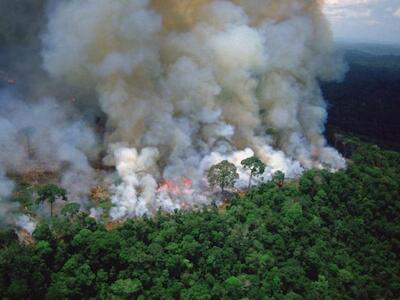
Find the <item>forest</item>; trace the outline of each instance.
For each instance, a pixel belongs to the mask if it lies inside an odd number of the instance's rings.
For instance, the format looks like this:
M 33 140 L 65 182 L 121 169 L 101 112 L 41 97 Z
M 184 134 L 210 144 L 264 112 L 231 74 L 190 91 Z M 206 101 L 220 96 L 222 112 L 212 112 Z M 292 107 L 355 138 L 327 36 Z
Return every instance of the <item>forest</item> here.
M 398 222 L 400 211 L 400 153 L 362 144 L 353 154 L 347 169 L 334 173 L 323 170 L 307 170 L 298 181 L 269 182 L 252 188 L 246 193 L 236 194 L 228 204 L 207 206 L 197 211 L 177 211 L 171 214 L 159 211 L 156 215 L 128 220 L 123 224 L 110 227 L 69 206 L 60 214 L 42 222 L 33 233 L 34 240 L 28 245 L 21 244 L 13 230 L 2 230 L 0 236 L 0 298 L 5 299 L 274 299 L 397 299 L 400 294 L 400 226 Z
M 400 88 L 399 82 L 400 78 L 400 47 L 383 46 L 371 44 L 361 45 L 347 45 L 341 46 L 339 43 L 338 48 L 345 53 L 345 59 L 349 66 L 349 70 L 344 81 L 336 83 L 324 83 L 322 87 L 324 94 L 329 103 L 328 128 L 333 128 L 347 132 L 352 132 L 366 137 L 379 145 L 396 149 L 400 148 L 400 129 L 398 119 L 400 112 L 399 98 Z
M 11 190 L 0 197 L 0 299 L 259 299 L 276 300 L 400 299 L 400 128 L 398 118 L 400 114 L 400 48 L 372 45 L 339 46 L 349 67 L 336 66 L 344 77 L 342 82 L 326 82 L 319 69 L 330 66 L 330 53 L 320 53 L 321 45 L 331 33 L 319 21 L 320 0 L 254 1 L 271 5 L 260 28 L 247 21 L 261 18 L 262 7 L 248 7 L 249 1 L 228 1 L 242 6 L 227 5 L 226 1 L 182 1 L 176 0 L 120 1 L 0 0 L 0 132 L 0 190 Z M 184 183 L 171 188 L 184 190 L 192 182 L 185 172 L 190 167 L 198 172 L 202 161 L 217 150 L 217 161 L 204 168 L 208 176 L 204 205 L 192 197 L 193 205 L 174 210 L 160 209 L 144 215 L 133 210 L 114 218 L 110 211 L 120 202 L 110 199 L 119 193 L 106 190 L 111 186 L 123 188 L 136 209 L 139 199 L 146 198 L 150 207 L 159 200 L 159 190 L 168 186 L 165 170 L 175 170 Z M 239 175 L 224 151 L 233 147 L 233 153 L 249 145 L 246 141 L 236 149 L 235 143 L 249 132 L 256 132 L 270 151 L 267 156 L 291 162 L 306 150 L 309 166 L 319 166 L 292 178 L 276 166 L 268 167 L 276 171 L 270 180 L 254 180 L 266 171 L 266 166 L 254 157 L 243 160 L 242 165 L 251 178 L 240 191 L 231 187 Z M 323 150 L 303 140 L 313 126 L 319 142 L 327 139 L 331 152 L 343 165 L 329 167 L 326 163 L 317 161 Z M 137 150 L 124 147 L 143 140 L 138 149 L 149 145 L 157 146 L 146 159 Z M 219 2 L 209 8 L 210 16 L 193 16 L 200 2 Z M 268 99 L 267 107 L 240 105 L 260 94 Z M 253 113 L 259 111 L 261 122 L 268 121 L 262 130 L 253 130 Z M 12 218 L 21 216 L 32 222 L 32 234 Z M 122 148 L 109 152 L 108 141 L 117 136 Z M 69 193 L 77 187 L 85 190 L 84 200 Z M 181 131 L 180 128 L 204 128 L 201 134 Z M 310 7 L 298 17 L 290 8 Z M 135 98 L 143 92 L 143 96 L 153 95 L 148 103 Z M 215 111 L 201 109 L 229 102 Z M 142 75 L 151 78 L 151 88 L 140 79 Z M 100 102 L 111 95 L 117 95 L 113 102 Z M 145 198 L 149 186 L 153 186 L 154 194 Z M 92 208 L 102 213 L 93 217 L 88 210 Z M 300 140 L 287 138 L 295 130 Z M 164 60 L 158 60 L 157 53 L 167 54 Z M 163 156 L 160 162 L 152 162 L 159 153 Z M 240 128 L 238 137 L 232 135 L 235 127 Z M 145 3 L 156 3 L 149 12 Z M 319 82 L 327 105 L 320 97 Z M 147 175 L 159 173 L 152 182 Z M 97 3 L 114 3 L 109 6 L 91 5 Z M 225 118 L 234 122 L 222 127 Z M 169 104 L 155 112 L 168 98 Z M 316 111 L 312 119 L 305 111 Z M 134 101 L 124 101 L 125 93 Z M 219 119 L 225 111 L 230 117 Z M 139 105 L 121 106 L 136 101 Z M 190 24 L 198 18 L 202 24 Z M 175 34 L 176 27 L 185 34 Z M 138 63 L 140 73 L 133 72 Z M 327 122 L 326 132 L 320 127 Z M 161 15 L 168 21 L 161 24 Z

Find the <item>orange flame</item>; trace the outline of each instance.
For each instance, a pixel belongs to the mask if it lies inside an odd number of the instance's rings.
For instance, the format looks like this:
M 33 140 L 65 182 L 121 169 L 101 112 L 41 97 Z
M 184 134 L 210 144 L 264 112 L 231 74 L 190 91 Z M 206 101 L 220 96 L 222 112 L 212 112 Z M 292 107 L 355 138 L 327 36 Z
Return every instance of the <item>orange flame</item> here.
M 164 191 L 175 195 L 186 194 L 190 194 L 193 183 L 191 179 L 187 178 L 183 178 L 180 182 L 176 182 L 172 180 L 168 179 L 163 180 L 160 184 L 158 189 L 157 192 L 161 192 Z
M 182 207 L 180 208 L 184 210 L 189 208 L 189 203 L 185 201 L 183 201 L 180 206 Z

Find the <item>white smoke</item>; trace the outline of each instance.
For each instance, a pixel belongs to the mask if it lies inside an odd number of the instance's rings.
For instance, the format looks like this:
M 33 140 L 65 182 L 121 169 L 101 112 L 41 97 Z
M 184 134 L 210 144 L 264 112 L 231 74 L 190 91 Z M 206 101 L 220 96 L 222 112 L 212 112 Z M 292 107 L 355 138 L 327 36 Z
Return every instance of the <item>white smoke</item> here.
M 36 228 L 36 224 L 34 220 L 32 220 L 29 216 L 25 215 L 21 215 L 15 218 L 15 225 L 23 229 L 31 235 L 33 235 L 32 234 Z
M 24 229 L 28 233 L 32 234 L 36 227 L 36 223 L 29 217 L 25 215 L 14 216 L 17 209 L 19 205 L 15 202 L 10 202 L 9 200 L 15 187 L 15 183 L 10 179 L 6 175 L 4 171 L 0 167 L 0 225 L 5 225 L 14 224 L 19 227 Z
M 72 199 L 82 199 L 87 195 L 95 179 L 95 174 L 89 162 L 90 158 L 96 157 L 96 139 L 90 128 L 82 121 L 74 120 L 64 107 L 51 98 L 47 98 L 36 101 L 22 101 L 11 92 L 0 92 L 0 104 L 1 108 L 0 115 L 0 168 L 13 175 L 17 175 L 38 170 L 50 171 L 60 175 L 61 185 L 68 190 Z M 9 195 L 10 184 L 8 179 L 0 179 L 0 190 L 5 190 Z
M 14 182 L 6 177 L 5 173 L 1 168 L 0 171 L 0 199 L 4 199 L 10 196 L 14 188 Z
M 45 48 L 43 52 L 44 67 L 51 75 L 85 87 L 92 86 L 97 92 L 100 105 L 108 118 L 105 142 L 109 150 L 104 163 L 116 167 L 119 179 L 112 186 L 112 218 L 120 218 L 151 213 L 161 207 L 167 210 L 196 205 L 206 202 L 204 179 L 207 169 L 213 164 L 227 158 L 240 167 L 240 160 L 256 154 L 268 165 L 265 177 L 277 170 L 282 170 L 290 177 L 296 177 L 305 169 L 315 167 L 336 170 L 345 166 L 345 161 L 335 150 L 327 146 L 323 134 L 326 115 L 326 107 L 317 81 L 339 78 L 345 68 L 332 52 L 329 28 L 321 11 L 321 0 L 243 0 L 222 1 L 200 0 L 187 1 L 175 0 L 62 0 L 50 16 L 47 33 L 44 37 Z M 176 196 L 172 190 L 158 188 L 163 179 L 175 181 L 174 188 L 186 192 Z M 76 157 L 68 157 L 69 149 L 62 156 L 74 165 Z M 239 186 L 248 180 L 242 171 Z M 189 179 L 194 184 L 190 188 L 181 183 Z M 86 161 L 82 156 L 79 161 L 86 166 Z M 84 146 L 78 142 L 74 149 Z

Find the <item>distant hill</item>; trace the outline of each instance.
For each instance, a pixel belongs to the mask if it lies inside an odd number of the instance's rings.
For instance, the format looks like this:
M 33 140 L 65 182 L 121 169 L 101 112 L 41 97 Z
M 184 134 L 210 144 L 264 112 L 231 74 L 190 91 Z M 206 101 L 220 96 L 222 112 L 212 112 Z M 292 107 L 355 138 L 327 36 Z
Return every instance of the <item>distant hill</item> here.
M 365 43 L 353 43 L 339 42 L 336 44 L 336 48 L 342 51 L 357 51 L 376 56 L 400 56 L 400 45 L 390 44 Z

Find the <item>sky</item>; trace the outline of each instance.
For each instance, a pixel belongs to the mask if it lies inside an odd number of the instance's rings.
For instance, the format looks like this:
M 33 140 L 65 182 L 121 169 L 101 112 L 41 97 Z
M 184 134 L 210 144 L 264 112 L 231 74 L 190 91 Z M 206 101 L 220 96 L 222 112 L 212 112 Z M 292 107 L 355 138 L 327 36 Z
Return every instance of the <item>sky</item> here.
M 335 40 L 340 41 L 367 42 L 372 42 L 396 44 L 400 44 L 400 0 L 325 0 L 325 11 L 332 25 Z

